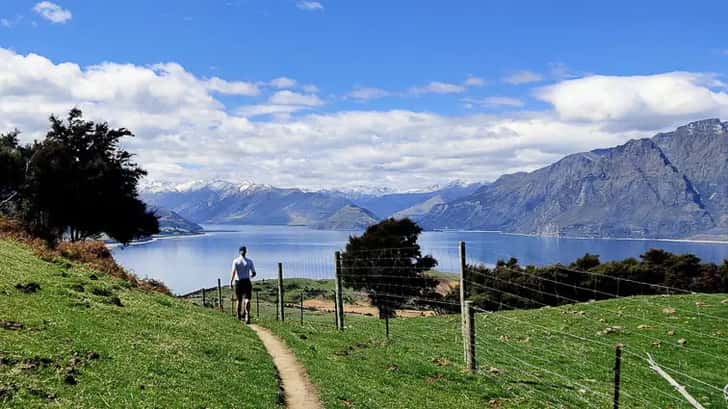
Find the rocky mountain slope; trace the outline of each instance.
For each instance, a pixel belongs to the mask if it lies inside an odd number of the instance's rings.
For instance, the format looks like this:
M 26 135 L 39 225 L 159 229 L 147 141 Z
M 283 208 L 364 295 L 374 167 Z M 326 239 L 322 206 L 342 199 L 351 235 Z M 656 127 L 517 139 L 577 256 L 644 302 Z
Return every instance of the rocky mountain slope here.
M 566 236 L 682 238 L 708 235 L 719 236 L 728 231 L 728 124 L 715 118 L 683 126 L 672 132 L 659 134 L 650 139 L 632 140 L 617 147 L 570 155 L 551 165 L 533 172 L 506 175 L 468 195 L 452 201 L 435 205 L 420 221 L 426 228 L 481 229 L 533 234 Z

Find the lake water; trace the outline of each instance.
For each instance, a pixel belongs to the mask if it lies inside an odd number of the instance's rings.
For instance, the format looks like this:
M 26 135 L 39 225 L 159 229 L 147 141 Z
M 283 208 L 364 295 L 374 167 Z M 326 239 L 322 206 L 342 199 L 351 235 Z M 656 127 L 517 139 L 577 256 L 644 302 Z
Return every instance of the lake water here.
M 246 245 L 249 250 L 249 257 L 254 260 L 260 278 L 273 278 L 277 276 L 277 262 L 283 262 L 286 277 L 333 278 L 334 251 L 343 248 L 352 232 L 314 230 L 303 227 L 275 226 L 224 226 L 206 225 L 207 235 L 163 239 L 124 248 L 114 248 L 113 253 L 118 262 L 142 277 L 148 277 L 162 280 L 176 293 L 180 294 L 200 288 L 214 286 L 218 277 L 225 283 L 229 281 L 230 265 L 240 245 Z M 728 244 L 635 240 L 573 239 L 510 235 L 496 232 L 424 232 L 419 239 L 425 253 L 432 254 L 439 262 L 438 270 L 458 272 L 457 244 L 461 240 L 466 241 L 468 262 L 494 264 L 498 259 L 517 258 L 522 265 L 531 264 L 569 263 L 587 252 L 600 255 L 601 261 L 616 260 L 638 256 L 650 248 L 660 248 L 677 253 L 692 253 L 706 261 L 720 262 L 728 257 Z

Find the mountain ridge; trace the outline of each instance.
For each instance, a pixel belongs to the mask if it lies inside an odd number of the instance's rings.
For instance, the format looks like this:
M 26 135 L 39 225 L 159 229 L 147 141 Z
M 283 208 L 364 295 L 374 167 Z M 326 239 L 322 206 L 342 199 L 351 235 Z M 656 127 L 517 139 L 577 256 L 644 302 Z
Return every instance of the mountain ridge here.
M 716 119 L 708 119 L 684 125 L 671 132 L 660 133 L 651 138 L 633 139 L 621 145 L 568 155 L 555 163 L 534 171 L 501 176 L 494 182 L 469 195 L 448 203 L 436 205 L 421 221 L 425 228 L 488 229 L 517 233 L 560 236 L 599 237 L 687 238 L 697 235 L 724 235 L 728 230 L 728 191 L 714 180 L 728 181 L 728 124 Z M 696 149 L 684 139 L 696 137 L 713 143 L 696 157 Z M 709 206 L 705 204 L 705 192 L 715 194 Z M 705 191 L 704 186 L 713 186 L 712 190 Z

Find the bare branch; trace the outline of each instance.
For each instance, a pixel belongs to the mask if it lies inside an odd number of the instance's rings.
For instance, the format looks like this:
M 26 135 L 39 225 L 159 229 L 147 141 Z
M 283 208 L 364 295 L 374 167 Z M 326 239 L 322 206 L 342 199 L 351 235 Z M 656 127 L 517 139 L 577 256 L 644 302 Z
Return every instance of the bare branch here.
M 14 192 L 7 198 L 0 202 L 0 208 L 4 207 L 4 206 L 17 196 L 18 192 L 16 192 L 18 191 Z
M 650 368 L 656 372 L 662 377 L 666 380 L 684 397 L 685 397 L 692 406 L 697 409 L 706 409 L 699 402 L 688 393 L 684 386 L 681 385 L 676 381 L 657 364 L 651 354 L 647 353 L 648 361 Z

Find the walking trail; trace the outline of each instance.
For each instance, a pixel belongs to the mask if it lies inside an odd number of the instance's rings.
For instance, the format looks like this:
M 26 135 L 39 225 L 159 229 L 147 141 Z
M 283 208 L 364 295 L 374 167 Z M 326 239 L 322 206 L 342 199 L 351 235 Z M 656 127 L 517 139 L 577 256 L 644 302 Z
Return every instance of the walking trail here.
M 286 404 L 288 409 L 323 409 L 315 386 L 311 383 L 305 370 L 297 361 L 292 352 L 275 336 L 267 329 L 254 325 L 249 326 L 256 332 L 271 356 L 280 376 Z

